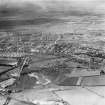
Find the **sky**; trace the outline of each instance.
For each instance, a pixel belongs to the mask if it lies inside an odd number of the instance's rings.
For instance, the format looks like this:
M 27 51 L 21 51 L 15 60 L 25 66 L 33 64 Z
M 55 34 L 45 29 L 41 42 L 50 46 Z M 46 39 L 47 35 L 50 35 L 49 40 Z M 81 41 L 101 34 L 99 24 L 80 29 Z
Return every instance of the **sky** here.
M 61 19 L 63 17 L 64 20 L 66 16 L 67 17 L 72 16 L 78 17 L 89 16 L 99 16 L 100 19 L 100 16 L 105 16 L 105 0 L 0 0 L 0 22 L 1 22 L 0 28 L 3 27 L 4 29 L 7 25 L 7 23 L 9 24 L 8 26 L 12 26 L 12 24 L 16 24 L 16 25 L 21 23 L 22 24 L 24 24 L 24 22 L 22 23 L 20 22 L 22 21 L 13 21 L 13 23 L 11 23 L 10 19 L 23 20 L 31 20 L 36 19 L 35 23 L 39 18 L 40 23 L 44 21 L 45 22 L 43 23 L 51 21 L 56 21 L 56 18 L 57 19 Z M 8 18 L 8 21 L 9 22 L 5 23 L 4 25 L 4 21 L 2 23 L 1 21 L 4 20 L 5 20 L 7 21 Z M 49 18 L 44 20 L 43 17 L 45 17 Z M 43 18 L 41 19 L 41 21 L 39 17 Z M 55 20 L 52 20 L 52 18 L 55 19 Z
M 105 2 L 105 0 L 0 0 L 0 3 L 1 5 L 4 4 L 8 3 L 6 4 L 12 3 L 16 4 L 15 3 L 17 4 L 18 3 L 22 4 L 21 3 L 25 4 L 23 3 L 28 2 L 41 5 L 42 7 L 43 5 L 46 6 L 49 4 L 53 4 L 51 5 L 58 3 L 56 4 L 63 5 L 68 4 L 69 5 L 74 4 L 78 6 L 84 7 L 84 6 L 89 8 L 97 6 L 98 8 L 101 4 L 102 6 Z
M 46 10 L 49 9 L 54 8 L 63 10 L 67 10 L 71 8 L 72 6 L 76 8 L 80 8 L 90 11 L 100 12 L 104 13 L 105 7 L 105 0 L 0 0 L 0 6 L 5 5 L 9 5 L 13 6 L 13 5 L 17 6 L 21 6 L 25 5 L 29 3 L 32 3 L 33 5 L 37 5 L 41 7 L 41 8 Z
M 62 16 L 60 15 L 66 16 L 70 15 L 71 16 L 77 16 L 94 15 L 99 14 L 104 15 L 105 13 L 105 0 L 0 0 L 0 17 L 13 16 L 18 16 L 16 15 L 21 16 L 19 15 L 27 17 L 33 16 L 31 17 L 38 16 L 46 15 L 53 16 L 58 15 Z

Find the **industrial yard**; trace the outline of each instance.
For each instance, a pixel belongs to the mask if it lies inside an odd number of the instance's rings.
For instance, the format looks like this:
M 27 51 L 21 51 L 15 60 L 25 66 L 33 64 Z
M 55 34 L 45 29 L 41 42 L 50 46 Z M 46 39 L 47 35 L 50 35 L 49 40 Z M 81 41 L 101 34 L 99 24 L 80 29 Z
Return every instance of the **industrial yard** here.
M 105 64 L 105 54 L 104 49 L 101 48 L 101 49 L 94 47 L 94 44 L 88 43 L 91 45 L 84 45 L 79 42 L 75 41 L 72 37 L 71 33 L 67 33 L 66 35 L 70 35 L 71 40 L 67 41 L 66 42 L 65 35 L 65 34 L 56 34 L 56 35 L 49 33 L 45 33 L 47 34 L 40 32 L 27 34 L 22 32 L 6 32 L 1 34 L 5 34 L 5 37 L 1 37 L 1 41 L 0 45 L 1 49 L 0 70 L 0 80 L 1 94 L 3 95 L 4 93 L 8 95 L 8 91 L 12 91 L 13 93 L 8 97 L 11 97 L 12 101 L 10 101 L 10 105 L 13 105 L 13 103 L 17 103 L 17 100 L 21 103 L 26 103 L 30 105 L 31 104 L 35 102 L 31 101 L 28 103 L 27 102 L 26 98 L 23 102 L 23 96 L 20 101 L 20 96 L 16 96 L 21 93 L 29 90 L 34 92 L 42 91 L 41 93 L 37 93 L 39 98 L 42 93 L 48 91 L 48 95 L 53 94 L 55 98 L 57 96 L 55 95 L 49 90 L 52 89 L 55 91 L 56 95 L 57 93 L 60 97 L 64 97 L 63 100 L 64 98 L 69 95 L 65 92 L 71 92 L 76 91 L 83 93 L 84 95 L 88 94 L 92 94 L 96 92 L 95 94 L 100 94 L 101 96 L 100 90 L 93 90 L 92 89 L 98 87 L 96 88 L 102 87 L 102 89 L 104 88 L 105 84 L 104 79 L 105 81 L 105 70 L 104 72 Z M 77 96 L 72 97 L 72 96 L 68 96 L 73 98 L 71 98 L 70 102 L 74 105 L 76 105 L 73 100 L 75 100 Z M 74 38 L 78 34 L 72 33 Z M 15 101 L 12 97 L 18 97 Z M 81 94 L 76 92 L 75 94 L 80 95 L 78 94 Z M 82 94 L 81 98 L 86 96 L 84 96 Z M 83 101 L 82 105 L 86 101 Z M 27 93 L 22 93 L 23 94 L 29 94 Z M 32 100 L 32 98 L 27 99 Z M 56 89 L 59 90 L 56 92 Z M 41 90 L 39 89 L 37 88 L 41 88 Z M 71 91 L 71 87 L 73 90 Z M 69 94 L 73 94 L 75 93 L 71 93 Z M 91 99 L 91 103 L 93 102 Z M 63 88 L 60 90 L 58 89 Z M 78 99 L 77 104 L 79 101 Z M 90 92 L 93 91 L 93 93 Z M 102 97 L 104 97 L 103 94 Z M 93 97 L 95 96 L 90 96 Z M 58 96 L 56 99 L 57 100 Z M 86 102 L 87 104 L 87 99 Z

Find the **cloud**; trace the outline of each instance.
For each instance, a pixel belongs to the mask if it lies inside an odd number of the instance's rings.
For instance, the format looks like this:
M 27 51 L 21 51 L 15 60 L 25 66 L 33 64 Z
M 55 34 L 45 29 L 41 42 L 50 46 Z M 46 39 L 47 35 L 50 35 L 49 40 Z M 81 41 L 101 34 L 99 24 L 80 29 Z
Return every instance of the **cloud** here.
M 29 17 L 32 16 L 32 17 L 45 15 L 49 15 L 53 16 L 58 15 L 66 15 L 83 16 L 87 15 L 104 14 L 105 12 L 105 0 L 0 0 L 0 16 L 9 16 L 20 15 Z
M 39 24 L 54 22 L 56 23 L 60 20 L 59 17 L 76 16 L 76 17 L 79 16 L 91 16 L 98 15 L 96 16 L 104 15 L 105 13 L 105 0 L 0 0 L 0 29 L 10 28 L 14 28 L 12 27 L 16 26 L 32 24 Z M 58 18 L 58 20 L 55 19 Z

